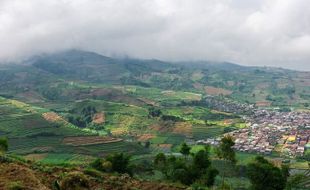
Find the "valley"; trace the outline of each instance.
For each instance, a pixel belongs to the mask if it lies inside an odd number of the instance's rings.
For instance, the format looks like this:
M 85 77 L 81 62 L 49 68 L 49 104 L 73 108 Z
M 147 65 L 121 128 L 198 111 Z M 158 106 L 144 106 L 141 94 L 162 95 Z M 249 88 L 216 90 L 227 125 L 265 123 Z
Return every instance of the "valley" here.
M 148 163 L 159 153 L 180 156 L 180 145 L 184 142 L 191 146 L 192 154 L 204 149 L 204 145 L 211 144 L 211 154 L 212 162 L 222 175 L 226 171 L 228 181 L 236 186 L 248 187 L 249 183 L 247 179 L 237 180 L 245 175 L 241 168 L 239 172 L 230 170 L 232 166 L 217 158 L 215 148 L 222 136 L 230 134 L 236 138 L 236 156 L 241 167 L 247 163 L 257 155 L 264 155 L 275 163 L 288 163 L 291 169 L 303 170 L 308 169 L 306 158 L 310 153 L 309 123 L 310 81 L 310 73 L 293 71 L 277 68 L 245 67 L 229 63 L 193 63 L 192 68 L 182 63 L 173 63 L 151 60 L 116 59 L 89 52 L 72 50 L 67 52 L 36 57 L 25 62 L 22 66 L 8 65 L 1 65 L 0 72 L 0 135 L 8 138 L 9 146 L 8 153 L 30 161 L 51 165 L 66 166 L 87 165 L 98 158 L 102 158 L 114 153 L 123 152 L 132 155 L 135 164 Z M 139 176 L 147 180 L 151 175 L 142 172 Z

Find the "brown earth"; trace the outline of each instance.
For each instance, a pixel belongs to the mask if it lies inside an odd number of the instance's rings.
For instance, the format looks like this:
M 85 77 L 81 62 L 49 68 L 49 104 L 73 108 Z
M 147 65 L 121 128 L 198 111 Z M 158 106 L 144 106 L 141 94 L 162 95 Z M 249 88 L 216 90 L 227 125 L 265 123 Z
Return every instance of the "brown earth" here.
M 201 90 L 203 89 L 203 85 L 200 83 L 197 82 L 193 84 L 194 88 Z
M 155 135 L 151 134 L 144 134 L 140 136 L 139 136 L 137 140 L 140 141 L 144 142 L 149 140 L 155 137 Z
M 192 132 L 192 125 L 190 123 L 184 122 L 177 122 L 176 121 L 175 126 L 172 132 L 177 134 L 181 134 L 186 136 L 188 137 L 192 137 L 193 133 Z
M 0 190 L 9 190 L 11 185 L 16 182 L 21 185 L 23 190 L 50 190 L 54 189 L 53 185 L 56 181 L 61 184 L 63 177 L 67 174 L 73 173 L 77 173 L 85 176 L 89 183 L 89 187 L 83 189 L 92 190 L 97 190 L 101 189 L 110 190 L 130 190 L 134 189 L 147 190 L 176 190 L 187 189 L 184 187 L 179 187 L 173 184 L 169 184 L 160 182 L 152 182 L 139 180 L 132 178 L 126 174 L 118 175 L 113 175 L 105 173 L 99 173 L 99 175 L 95 177 L 90 176 L 83 173 L 83 168 L 79 167 L 70 168 L 56 167 L 44 166 L 42 165 L 34 167 L 36 165 L 32 162 L 28 163 L 0 163 Z
M 38 154 L 29 154 L 23 158 L 27 159 L 25 160 L 35 161 L 39 161 L 45 158 L 48 154 L 49 153 L 42 153 Z
M 60 116 L 54 112 L 45 112 L 47 113 L 43 113 L 42 115 L 45 120 L 52 122 L 60 122 L 58 121 L 63 122 L 66 121 Z
M 150 125 L 149 129 L 154 131 L 161 132 L 166 132 L 170 131 L 169 126 L 167 126 L 167 123 L 163 122 L 159 124 L 154 124 Z
M 81 136 L 77 137 L 65 137 L 63 141 L 63 143 L 67 145 L 78 146 L 86 145 L 103 144 L 117 142 L 121 141 L 123 140 L 119 138 L 115 138 L 106 136 L 105 137 L 99 136 Z
M 254 104 L 258 107 L 267 107 L 271 106 L 271 102 L 267 101 L 259 101 Z
M 172 144 L 158 144 L 157 146 L 161 148 L 171 148 L 172 146 Z
M 50 188 L 47 188 L 35 174 L 32 170 L 25 166 L 20 164 L 13 163 L 9 163 L 5 164 L 1 163 L 0 166 L 0 189 L 3 190 L 8 190 L 12 188 L 11 186 L 15 183 L 17 183 L 23 186 L 25 190 L 47 190 Z
M 232 91 L 221 88 L 218 88 L 210 86 L 205 86 L 205 89 L 204 87 L 206 94 L 213 95 L 229 95 L 233 92 Z
M 105 114 L 102 112 L 98 113 L 96 113 L 93 117 L 93 118 L 92 122 L 96 124 L 103 124 L 105 121 Z

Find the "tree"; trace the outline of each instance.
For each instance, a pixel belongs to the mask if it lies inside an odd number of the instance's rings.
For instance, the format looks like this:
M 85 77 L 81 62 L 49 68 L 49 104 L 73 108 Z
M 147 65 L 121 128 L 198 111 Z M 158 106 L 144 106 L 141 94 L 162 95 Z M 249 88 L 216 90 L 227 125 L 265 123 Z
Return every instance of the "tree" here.
M 158 153 L 155 158 L 154 163 L 156 167 L 160 167 L 161 168 L 166 166 L 167 159 L 164 153 Z
M 0 138 L 0 153 L 5 153 L 8 149 L 8 142 L 7 138 Z
M 306 151 L 303 157 L 308 163 L 309 168 L 310 170 L 310 151 Z
M 218 156 L 219 157 L 224 159 L 225 160 L 230 161 L 234 163 L 236 162 L 235 153 L 234 149 L 232 148 L 235 144 L 232 136 L 228 135 L 227 135 L 222 138 L 219 146 L 217 151 L 216 152 Z
M 146 147 L 144 148 L 149 148 L 151 143 L 149 142 L 151 141 L 146 141 L 144 146 Z
M 214 185 L 216 176 L 220 173 L 219 172 L 217 169 L 210 167 L 209 167 L 206 172 L 205 177 L 204 175 L 205 181 L 205 185 L 208 187 L 210 187 Z
M 190 153 L 191 148 L 184 142 L 185 143 L 182 143 L 180 151 L 181 155 L 182 153 L 186 158 Z
M 154 107 L 150 107 L 148 110 L 149 112 L 149 116 L 154 117 L 159 117 L 162 113 L 160 109 Z
M 205 172 L 208 168 L 209 166 L 210 168 L 211 162 L 209 157 L 209 153 L 205 150 L 200 150 L 200 151 L 196 153 L 193 157 L 193 164 L 195 168 L 199 168 L 199 172 L 200 174 Z
M 132 173 L 130 166 L 129 165 L 131 156 L 130 158 L 130 156 L 123 153 L 117 153 L 115 154 L 110 155 L 105 159 L 108 161 L 112 163 L 112 171 L 114 171 L 120 173 L 127 173 L 131 175 Z
M 252 189 L 255 190 L 282 190 L 286 187 L 285 186 L 287 180 L 287 176 L 284 176 L 286 172 L 282 171 L 282 169 L 275 166 L 263 157 L 261 156 L 257 156 L 253 162 L 247 165 L 247 175 L 252 185 Z
M 94 160 L 91 164 L 90 162 L 90 166 L 97 170 L 106 172 L 110 172 L 112 169 L 112 163 L 109 161 L 107 161 L 103 159 L 97 158 L 99 159 Z
M 216 175 L 218 175 L 218 171 L 211 167 L 211 162 L 209 156 L 209 151 L 210 147 L 206 145 L 205 149 L 201 150 L 194 154 L 191 153 L 192 159 L 187 159 L 184 157 L 169 156 L 167 157 L 162 153 L 157 154 L 155 158 L 154 163 L 155 167 L 161 171 L 165 175 L 167 179 L 174 181 L 178 181 L 185 185 L 189 185 L 197 182 L 203 185 L 212 186 L 214 182 Z M 186 156 L 190 154 L 190 147 L 184 142 L 181 147 L 181 153 Z

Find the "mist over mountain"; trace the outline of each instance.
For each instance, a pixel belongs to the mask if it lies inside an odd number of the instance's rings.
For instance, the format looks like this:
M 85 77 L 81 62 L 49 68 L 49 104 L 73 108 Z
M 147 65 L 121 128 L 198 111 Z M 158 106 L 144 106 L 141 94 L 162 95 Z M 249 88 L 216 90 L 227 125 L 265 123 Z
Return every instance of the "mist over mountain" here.
M 251 66 L 269 66 L 282 67 L 301 70 L 309 70 L 310 35 L 309 30 L 310 8 L 308 0 L 277 0 L 273 1 L 263 0 L 254 0 L 250 2 L 243 0 L 230 1 L 226 0 L 172 1 L 167 2 L 159 0 L 146 1 L 140 0 L 129 1 L 124 0 L 118 1 L 111 0 L 99 1 L 82 0 L 68 1 L 59 0 L 51 1 L 28 0 L 21 2 L 17 0 L 2 0 L 0 4 L 1 8 L 0 15 L 1 30 L 0 37 L 0 59 L 4 61 L 14 61 L 26 58 L 42 53 L 51 53 L 76 48 L 91 51 L 110 56 L 133 57 L 141 59 L 158 59 L 167 61 L 208 60 L 222 62 L 226 61 Z
M 0 0 L 0 190 L 139 190 L 229 190 L 310 190 L 310 4 L 308 0 L 97 0 Z

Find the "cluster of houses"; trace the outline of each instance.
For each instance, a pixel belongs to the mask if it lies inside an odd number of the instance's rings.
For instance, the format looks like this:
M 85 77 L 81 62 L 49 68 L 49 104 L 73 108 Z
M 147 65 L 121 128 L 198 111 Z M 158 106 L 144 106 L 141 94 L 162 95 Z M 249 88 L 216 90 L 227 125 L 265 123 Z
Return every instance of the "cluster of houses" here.
M 255 110 L 253 114 L 244 118 L 247 123 L 248 127 L 227 133 L 235 138 L 235 143 L 234 148 L 237 150 L 242 152 L 257 153 L 268 155 L 278 151 L 282 156 L 290 157 L 303 156 L 306 150 L 310 150 L 310 112 L 281 112 L 261 109 L 259 110 Z M 211 138 L 209 139 L 197 141 L 197 143 L 216 145 L 219 143 L 220 138 Z
M 257 125 L 253 125 L 250 127 L 229 133 L 235 138 L 235 143 L 234 148 L 239 151 L 246 152 L 251 152 L 265 154 L 267 155 L 272 154 L 273 151 L 276 151 L 280 153 L 284 156 L 290 157 L 303 156 L 305 151 L 310 148 L 310 126 L 303 127 L 289 126 L 284 127 L 271 125 L 263 127 Z
M 238 114 L 252 114 L 252 110 L 254 109 L 254 105 L 243 103 L 239 103 L 226 98 L 220 98 L 211 96 L 207 96 L 205 99 L 205 103 L 207 107 L 217 110 L 225 112 L 233 113 Z

